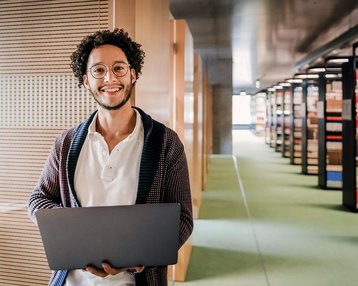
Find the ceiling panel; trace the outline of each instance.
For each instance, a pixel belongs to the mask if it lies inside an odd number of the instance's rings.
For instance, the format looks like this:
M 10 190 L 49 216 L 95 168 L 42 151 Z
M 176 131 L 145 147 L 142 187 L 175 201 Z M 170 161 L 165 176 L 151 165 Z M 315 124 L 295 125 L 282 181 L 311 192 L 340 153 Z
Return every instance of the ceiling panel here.
M 214 84 L 220 84 L 225 75 L 218 76 L 215 72 L 215 66 L 220 59 L 225 63 L 228 77 L 233 76 L 233 92 L 237 93 L 242 90 L 253 93 L 259 90 L 255 87 L 256 80 L 260 79 L 262 89 L 295 74 L 295 64 L 311 52 L 358 24 L 358 0 L 215 0 L 170 0 L 170 6 L 173 16 L 178 19 L 186 19 L 193 35 L 195 48 L 200 52 L 209 75 L 209 80 Z M 235 68 L 233 72 L 230 62 L 234 63 Z

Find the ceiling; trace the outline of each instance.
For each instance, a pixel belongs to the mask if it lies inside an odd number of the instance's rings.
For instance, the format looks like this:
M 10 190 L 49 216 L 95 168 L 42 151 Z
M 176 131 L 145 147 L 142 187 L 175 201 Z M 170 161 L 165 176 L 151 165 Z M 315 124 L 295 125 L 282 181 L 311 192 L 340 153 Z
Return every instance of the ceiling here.
M 316 63 L 324 55 L 335 53 L 340 55 L 352 53 L 351 43 L 358 40 L 358 0 L 170 0 L 170 9 L 175 19 L 186 19 L 194 39 L 194 47 L 201 55 L 211 83 L 215 85 L 227 85 L 233 89 L 233 94 L 237 94 L 242 91 L 253 94 L 264 88 L 271 86 L 292 76 L 316 59 Z M 348 36 L 337 42 L 335 38 L 350 31 Z M 261 85 L 256 86 L 257 79 Z

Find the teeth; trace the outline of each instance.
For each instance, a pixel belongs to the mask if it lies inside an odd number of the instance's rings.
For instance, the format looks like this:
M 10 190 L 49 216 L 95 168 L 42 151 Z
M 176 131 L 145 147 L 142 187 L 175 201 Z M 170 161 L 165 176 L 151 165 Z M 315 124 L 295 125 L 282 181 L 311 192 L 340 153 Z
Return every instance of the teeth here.
M 103 89 L 103 91 L 108 92 L 115 92 L 119 91 L 119 88 L 113 88 L 111 89 Z

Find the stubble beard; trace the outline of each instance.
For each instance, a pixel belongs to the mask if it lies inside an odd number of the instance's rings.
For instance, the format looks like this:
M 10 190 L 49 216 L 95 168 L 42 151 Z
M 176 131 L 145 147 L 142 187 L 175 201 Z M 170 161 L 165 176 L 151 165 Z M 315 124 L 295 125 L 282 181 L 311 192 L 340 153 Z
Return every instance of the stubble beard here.
M 131 96 L 133 85 L 132 83 L 131 83 L 128 89 L 124 90 L 125 94 L 123 100 L 116 105 L 113 106 L 105 104 L 98 99 L 90 89 L 90 92 L 97 103 L 100 106 L 105 109 L 110 111 L 117 110 L 124 106 L 127 103 Z

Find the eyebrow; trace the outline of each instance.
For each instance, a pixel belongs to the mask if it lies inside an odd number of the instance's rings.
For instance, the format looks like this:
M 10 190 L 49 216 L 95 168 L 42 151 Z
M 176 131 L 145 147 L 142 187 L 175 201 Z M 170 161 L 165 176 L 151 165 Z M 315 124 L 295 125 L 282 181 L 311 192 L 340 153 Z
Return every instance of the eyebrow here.
M 129 62 L 127 62 L 123 60 L 117 60 L 113 62 L 112 63 L 111 65 L 118 63 L 122 63 L 130 65 Z M 86 69 L 88 69 L 94 66 L 99 64 L 107 66 L 107 65 L 102 62 L 97 62 L 93 64 Z

